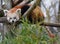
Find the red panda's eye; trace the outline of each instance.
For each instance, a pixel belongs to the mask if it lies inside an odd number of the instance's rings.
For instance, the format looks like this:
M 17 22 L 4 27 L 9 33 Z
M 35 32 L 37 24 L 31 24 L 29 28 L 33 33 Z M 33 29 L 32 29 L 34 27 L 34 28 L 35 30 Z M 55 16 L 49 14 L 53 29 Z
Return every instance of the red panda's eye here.
M 16 17 L 13 18 L 16 19 Z
M 10 19 L 12 19 L 11 17 Z

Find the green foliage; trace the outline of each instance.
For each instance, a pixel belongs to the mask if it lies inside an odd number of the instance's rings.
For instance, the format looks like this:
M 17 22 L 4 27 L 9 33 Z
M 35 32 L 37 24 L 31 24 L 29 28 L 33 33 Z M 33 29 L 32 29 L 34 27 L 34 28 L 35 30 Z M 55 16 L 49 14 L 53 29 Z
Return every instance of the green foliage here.
M 26 23 L 29 21 L 25 20 L 27 21 L 22 20 L 22 22 L 24 23 L 20 24 L 19 28 L 17 27 L 12 28 L 10 31 L 10 32 L 7 33 L 5 37 L 5 38 L 1 44 L 53 44 L 53 43 L 56 39 L 57 38 L 53 38 L 53 39 L 49 37 L 45 28 L 39 25 L 39 23 L 35 24 L 30 24 Z M 21 27 L 20 28 L 20 26 L 21 26 Z

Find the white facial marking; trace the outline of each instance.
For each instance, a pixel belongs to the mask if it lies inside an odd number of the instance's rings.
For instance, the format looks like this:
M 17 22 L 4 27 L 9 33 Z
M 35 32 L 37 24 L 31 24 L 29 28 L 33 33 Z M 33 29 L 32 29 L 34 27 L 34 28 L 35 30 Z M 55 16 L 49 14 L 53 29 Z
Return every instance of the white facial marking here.
M 9 13 L 9 15 L 7 15 L 7 20 L 11 23 L 13 23 L 19 20 L 19 15 L 15 13 Z

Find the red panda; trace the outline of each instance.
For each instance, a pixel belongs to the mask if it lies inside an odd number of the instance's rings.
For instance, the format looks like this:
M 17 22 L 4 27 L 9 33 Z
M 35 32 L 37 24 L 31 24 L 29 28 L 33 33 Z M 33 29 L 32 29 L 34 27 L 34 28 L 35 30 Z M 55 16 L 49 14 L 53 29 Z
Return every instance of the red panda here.
M 26 5 L 24 0 L 23 2 L 14 7 L 8 11 L 5 10 L 5 14 L 7 15 L 7 19 L 10 23 L 14 22 L 13 23 L 19 20 L 24 13 L 25 12 L 26 12 L 29 7 L 34 4 L 34 1 L 30 2 L 32 3 L 27 4 Z M 31 14 L 27 16 L 28 20 L 31 22 L 35 22 L 37 19 L 38 21 L 45 16 L 43 14 L 40 7 L 38 5 L 31 13 Z
M 27 10 L 34 2 L 34 0 L 32 4 L 32 2 L 28 4 L 25 4 L 24 0 L 23 2 L 9 10 L 10 11 L 6 10 L 4 12 L 7 17 L 8 22 L 10 23 L 14 23 L 18 21 L 19 21 L 19 20 L 21 17 Z M 31 12 L 32 13 L 27 16 L 27 17 L 30 22 L 32 22 L 36 23 L 36 21 L 40 21 L 44 19 L 44 17 L 43 12 L 42 12 L 40 7 L 39 6 L 35 6 L 37 7 Z M 54 35 L 48 30 L 47 30 L 50 37 L 54 37 Z
M 7 17 L 7 21 L 10 23 L 14 23 L 18 21 L 20 19 L 21 13 L 21 9 L 28 1 L 29 0 L 25 0 L 21 2 L 21 3 L 9 10 L 4 10 L 5 16 Z

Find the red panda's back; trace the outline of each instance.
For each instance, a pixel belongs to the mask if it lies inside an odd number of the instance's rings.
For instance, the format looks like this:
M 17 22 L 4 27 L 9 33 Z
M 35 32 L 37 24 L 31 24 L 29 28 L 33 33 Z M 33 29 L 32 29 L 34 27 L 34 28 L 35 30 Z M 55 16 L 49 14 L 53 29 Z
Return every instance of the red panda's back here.
M 14 13 L 17 9 L 21 9 L 21 6 L 16 6 L 10 10 L 8 10 L 12 13 Z
M 40 7 L 38 6 L 30 13 L 32 14 L 28 15 L 28 18 L 30 21 L 35 23 L 37 20 L 39 22 L 43 20 L 44 19 L 44 15 Z
M 40 7 L 38 6 L 33 10 L 32 14 L 35 15 L 36 15 L 36 18 L 38 16 L 43 17 L 44 16 L 42 11 Z

